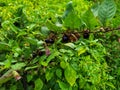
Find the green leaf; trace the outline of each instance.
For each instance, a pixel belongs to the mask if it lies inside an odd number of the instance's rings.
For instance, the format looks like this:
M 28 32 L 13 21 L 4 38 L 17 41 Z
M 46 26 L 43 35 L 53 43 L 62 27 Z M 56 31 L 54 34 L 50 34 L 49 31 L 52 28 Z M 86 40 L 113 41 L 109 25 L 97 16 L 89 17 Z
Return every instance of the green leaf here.
M 77 48 L 78 54 L 78 56 L 86 52 L 87 50 L 87 48 L 83 46 L 79 48 Z
M 79 28 L 81 24 L 81 20 L 80 19 L 76 13 L 72 11 L 73 12 L 70 12 L 64 20 L 64 21 L 63 25 L 68 28 L 73 29 Z M 72 18 L 71 19 L 71 17 L 72 17 Z
M 24 63 L 16 63 L 16 64 L 11 66 L 12 68 L 12 69 L 16 70 L 20 70 L 22 68 L 26 66 L 26 64 Z
M 110 87 L 114 89 L 116 89 L 116 87 L 110 82 L 105 83 Z
M 25 40 L 34 45 L 37 45 L 38 41 L 37 39 L 33 39 L 32 37 L 27 37 Z
M 42 28 L 41 26 L 41 32 L 42 34 L 47 35 L 51 32 L 50 31 L 47 27 L 43 26 Z
M 61 69 L 57 69 L 56 72 L 57 77 L 61 78 L 62 74 L 62 70 Z
M 96 18 L 98 16 L 98 12 L 100 5 L 99 3 L 94 3 L 96 4 L 92 6 L 91 10 Z
M 56 51 L 50 55 L 47 59 L 46 62 L 48 63 L 57 56 L 59 55 L 59 52 Z
M 27 77 L 27 82 L 30 82 L 32 80 L 33 76 L 34 75 L 28 74 Z
M 69 85 L 61 81 L 58 81 L 59 86 L 61 89 L 62 90 L 69 90 Z
M 53 71 L 49 70 L 51 71 L 46 71 L 45 77 L 47 81 L 48 81 L 54 76 Z
M 7 56 L 7 60 L 4 62 L 5 68 L 9 68 L 11 65 L 11 63 L 13 60 L 12 56 L 8 55 Z
M 25 71 L 33 69 L 38 68 L 37 64 L 36 66 L 27 67 L 26 66 Z
M 55 24 L 49 20 L 46 22 L 46 26 L 51 30 L 57 31 L 61 29 L 57 26 L 55 25 L 57 24 Z
M 20 31 L 18 35 L 17 34 L 17 38 L 21 36 L 27 35 L 27 32 L 23 31 Z
M 43 85 L 43 81 L 39 78 L 35 81 L 35 86 L 34 90 L 42 90 Z
M 86 24 L 87 28 L 90 28 L 88 29 L 92 30 L 96 28 L 95 26 L 99 25 L 98 24 L 96 19 L 91 11 L 92 10 L 87 10 L 82 16 L 82 18 L 81 18 L 84 23 Z
M 60 64 L 61 68 L 65 69 L 67 67 L 67 63 L 65 61 L 61 61 Z
M 9 68 L 11 65 L 11 60 L 8 60 L 4 62 L 5 68 Z
M 114 0 L 104 0 L 104 1 L 99 8 L 98 13 L 98 17 L 102 24 L 103 25 L 105 26 L 107 20 L 108 20 L 112 19 L 116 12 L 116 4 L 115 6 Z
M 75 84 L 76 78 L 77 75 L 75 70 L 68 64 L 68 65 L 64 72 L 65 78 L 70 85 L 73 86 Z
M 18 32 L 18 30 L 14 25 L 10 25 L 11 30 L 16 33 Z
M 35 24 L 30 24 L 30 25 L 26 27 L 30 30 L 35 29 L 33 28 L 37 25 Z
M 73 10 L 73 5 L 72 1 L 71 1 L 67 3 L 65 12 L 64 13 L 62 17 L 64 18 L 62 19 L 65 19 L 69 13 L 73 11 L 74 9 Z
M 76 47 L 75 44 L 71 43 L 68 43 L 64 44 L 64 45 L 69 47 L 73 49 Z

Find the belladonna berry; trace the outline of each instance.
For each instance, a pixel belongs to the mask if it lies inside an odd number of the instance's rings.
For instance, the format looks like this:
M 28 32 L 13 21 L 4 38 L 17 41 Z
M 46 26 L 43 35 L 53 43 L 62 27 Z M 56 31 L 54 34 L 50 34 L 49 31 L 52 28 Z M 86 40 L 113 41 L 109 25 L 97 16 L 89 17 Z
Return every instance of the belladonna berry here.
M 85 30 L 83 33 L 83 37 L 84 39 L 88 39 L 90 34 L 89 31 L 90 30 Z

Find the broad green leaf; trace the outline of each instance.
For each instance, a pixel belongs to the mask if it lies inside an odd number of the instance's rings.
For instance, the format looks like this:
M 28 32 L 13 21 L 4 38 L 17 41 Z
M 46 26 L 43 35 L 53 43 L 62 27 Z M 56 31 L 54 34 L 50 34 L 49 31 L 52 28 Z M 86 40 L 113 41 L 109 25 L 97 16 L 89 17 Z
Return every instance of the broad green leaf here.
M 47 35 L 51 32 L 50 31 L 47 27 L 43 26 L 42 28 L 41 26 L 41 32 L 42 34 Z
M 92 6 L 91 10 L 96 18 L 98 16 L 98 12 L 100 5 L 99 3 L 94 3 L 96 4 Z
M 35 86 L 34 90 L 42 90 L 43 86 L 43 82 L 39 77 L 35 82 Z
M 88 10 L 82 15 L 82 19 L 81 17 L 82 21 L 87 25 L 85 26 L 91 30 L 95 29 L 95 26 L 99 25 L 98 24 L 98 23 L 95 17 L 91 11 L 92 10 Z
M 46 26 L 51 30 L 57 31 L 60 30 L 60 27 L 57 27 L 55 23 L 54 23 L 49 20 L 46 22 Z
M 87 50 L 87 48 L 83 46 L 81 46 L 78 50 L 77 48 L 78 54 L 78 56 L 86 52 Z
M 65 61 L 61 61 L 60 64 L 61 68 L 65 69 L 67 67 L 67 63 Z
M 40 64 L 44 66 L 48 66 L 48 63 L 44 61 L 41 61 Z
M 44 55 L 40 57 L 39 62 L 40 65 L 47 66 L 49 64 L 46 62 L 45 61 L 47 57 L 48 56 Z
M 49 70 L 51 71 L 46 71 L 45 76 L 46 80 L 49 81 L 54 75 L 53 71 Z
M 57 56 L 59 55 L 59 52 L 56 51 L 50 55 L 47 59 L 46 62 L 48 63 Z
M 74 54 L 72 50 L 62 49 L 60 49 L 60 52 L 65 54 L 69 54 L 69 56 L 73 56 Z M 66 59 L 66 56 L 65 57 Z
M 4 62 L 5 68 L 10 68 L 11 64 L 11 63 L 13 60 L 13 59 L 12 55 L 7 55 L 7 60 Z
M 63 25 L 68 28 L 73 29 L 79 28 L 81 24 L 81 20 L 80 19 L 76 13 L 72 11 L 73 12 L 70 12 L 64 20 L 64 21 Z M 72 18 L 71 19 L 71 17 L 72 17 Z
M 72 1 L 71 1 L 67 3 L 65 12 L 64 13 L 62 17 L 63 17 L 64 20 L 70 12 L 71 13 L 74 9 L 73 10 L 73 5 Z
M 43 45 L 44 43 L 45 42 L 41 40 L 37 42 L 37 44 L 40 48 L 40 45 Z
M 105 26 L 107 20 L 108 20 L 112 19 L 116 12 L 116 6 L 114 2 L 114 0 L 104 0 L 104 2 L 102 2 L 101 6 L 99 8 L 98 13 L 98 17 L 102 24 L 103 25 Z
M 70 85 L 73 86 L 75 84 L 76 80 L 77 73 L 76 72 L 69 64 L 68 65 L 64 72 L 65 78 Z
M 63 19 L 64 21 L 63 25 L 68 28 L 72 29 L 79 28 L 81 24 L 81 20 L 80 19 L 76 13 L 73 7 L 73 4 L 71 0 L 70 2 L 68 2 L 67 6 L 66 4 L 66 9 L 63 15 Z M 72 17 L 72 18 L 71 19 L 71 17 Z
M 62 90 L 69 90 L 69 85 L 61 81 L 58 81 L 59 86 L 61 89 Z
M 11 60 L 6 59 L 8 60 L 4 62 L 5 68 L 9 68 L 11 65 Z
M 30 82 L 32 80 L 33 76 L 34 75 L 28 74 L 27 77 L 27 82 Z
M 11 66 L 13 70 L 19 70 L 27 65 L 24 63 L 16 63 L 16 64 Z
M 56 72 L 57 77 L 61 78 L 62 76 L 62 70 L 61 69 L 57 69 Z
M 69 47 L 73 49 L 76 47 L 75 44 L 71 43 L 68 43 L 64 44 L 64 45 Z

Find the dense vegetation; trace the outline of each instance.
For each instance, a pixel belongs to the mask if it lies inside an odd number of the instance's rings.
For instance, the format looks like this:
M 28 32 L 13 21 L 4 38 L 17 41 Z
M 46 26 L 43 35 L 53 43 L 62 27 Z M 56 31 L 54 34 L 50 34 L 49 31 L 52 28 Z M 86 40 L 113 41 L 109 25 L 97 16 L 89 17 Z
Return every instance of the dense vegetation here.
M 0 0 L 0 90 L 119 90 L 120 88 L 120 27 L 120 1 L 118 0 L 64 0 Z

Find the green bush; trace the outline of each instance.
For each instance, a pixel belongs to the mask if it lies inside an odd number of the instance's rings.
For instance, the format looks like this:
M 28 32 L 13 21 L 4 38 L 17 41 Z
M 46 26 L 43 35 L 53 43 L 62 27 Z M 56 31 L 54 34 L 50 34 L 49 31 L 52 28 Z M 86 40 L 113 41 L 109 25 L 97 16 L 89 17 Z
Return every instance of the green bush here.
M 49 0 L 36 0 L 18 0 L 9 0 L 0 2 L 0 55 L 0 90 L 109 90 L 114 90 L 119 89 L 119 77 L 120 73 L 119 68 L 120 49 L 119 44 L 120 44 L 119 24 L 119 14 L 120 14 L 118 5 L 119 1 L 107 0 L 95 2 L 94 0 L 90 1 L 84 0 L 78 1 L 80 0 L 75 0 L 71 1 L 67 0 L 60 1 L 56 0 L 55 1 Z

